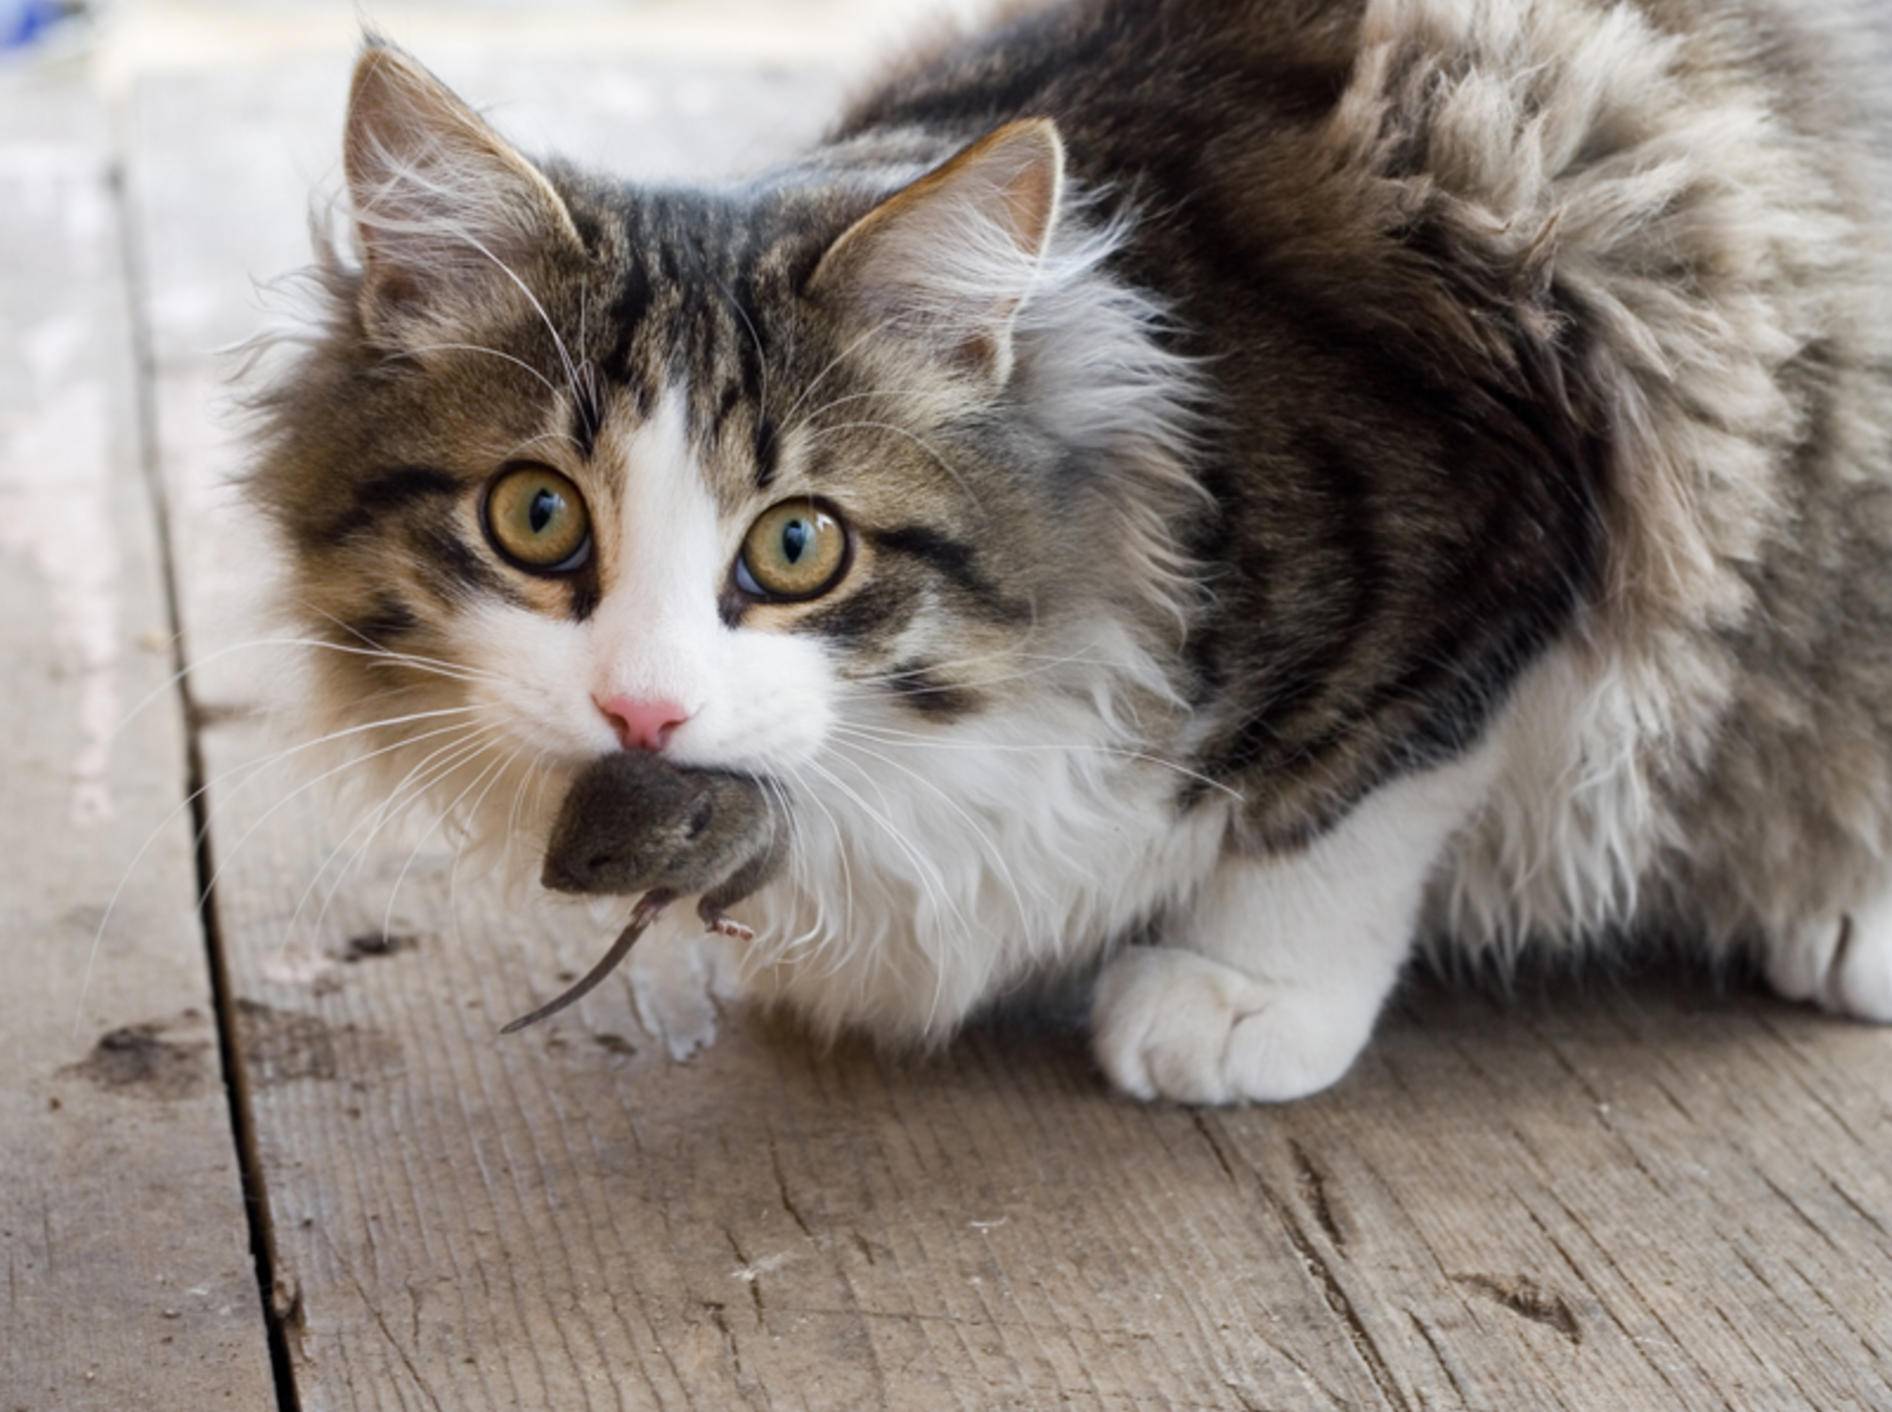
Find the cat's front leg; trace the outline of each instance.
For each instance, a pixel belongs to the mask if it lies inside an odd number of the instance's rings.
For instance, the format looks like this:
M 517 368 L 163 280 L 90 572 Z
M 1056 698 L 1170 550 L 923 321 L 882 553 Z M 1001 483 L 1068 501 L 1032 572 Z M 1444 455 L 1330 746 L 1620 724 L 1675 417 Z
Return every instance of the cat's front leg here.
M 1095 1052 L 1111 1080 L 1131 1095 L 1193 1103 L 1290 1100 L 1318 1092 L 1343 1076 L 1364 1046 L 1412 945 L 1427 881 L 1447 841 L 1482 796 L 1489 777 L 1488 762 L 1475 757 L 1383 786 L 1334 829 L 1293 856 L 1226 857 L 1187 913 L 1170 929 L 1164 945 L 1128 947 L 1111 960 L 1099 979 L 1092 1010 Z

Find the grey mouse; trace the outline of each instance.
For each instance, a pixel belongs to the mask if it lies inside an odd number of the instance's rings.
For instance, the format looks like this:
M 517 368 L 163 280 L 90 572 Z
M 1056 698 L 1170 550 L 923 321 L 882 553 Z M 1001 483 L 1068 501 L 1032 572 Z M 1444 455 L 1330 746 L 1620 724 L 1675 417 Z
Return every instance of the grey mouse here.
M 593 989 L 615 968 L 655 918 L 679 896 L 699 895 L 698 912 L 709 929 L 748 941 L 754 934 L 725 910 L 768 883 L 783 865 L 784 844 L 760 782 L 750 777 L 716 771 L 681 769 L 648 752 L 625 751 L 599 758 L 579 774 L 568 790 L 552 830 L 541 874 L 543 884 L 554 891 L 586 895 L 642 895 L 628 923 L 599 964 L 553 1000 L 503 1027 L 501 1033 L 513 1033 L 565 1009 Z

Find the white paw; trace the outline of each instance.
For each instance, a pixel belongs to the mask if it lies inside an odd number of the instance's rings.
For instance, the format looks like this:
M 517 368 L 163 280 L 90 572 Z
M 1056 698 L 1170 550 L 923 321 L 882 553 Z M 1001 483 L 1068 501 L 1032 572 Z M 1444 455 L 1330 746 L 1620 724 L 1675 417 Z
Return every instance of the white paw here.
M 731 940 L 721 935 L 691 930 L 681 933 L 656 929 L 633 948 L 627 964 L 636 1012 L 644 1029 L 664 1046 L 673 1061 L 682 1062 L 712 1043 L 717 1035 L 718 1001 L 731 1001 L 739 997 L 741 988 L 737 959 Z
M 1805 923 L 1791 936 L 1771 944 L 1766 955 L 1766 975 L 1776 992 L 1790 999 L 1814 1003 L 1830 1012 L 1880 1023 L 1892 1023 L 1892 892 L 1888 892 L 1846 914 Z
M 1381 997 L 1378 988 L 1366 995 L 1339 985 L 1328 987 L 1259 979 L 1196 953 L 1168 947 L 1130 947 L 1115 957 L 1100 976 L 1093 1004 L 1093 1043 L 1098 1060 L 1115 1085 L 1136 1097 L 1202 1104 L 1291 1100 L 1317 1092 L 1342 1078 L 1368 1039 Z

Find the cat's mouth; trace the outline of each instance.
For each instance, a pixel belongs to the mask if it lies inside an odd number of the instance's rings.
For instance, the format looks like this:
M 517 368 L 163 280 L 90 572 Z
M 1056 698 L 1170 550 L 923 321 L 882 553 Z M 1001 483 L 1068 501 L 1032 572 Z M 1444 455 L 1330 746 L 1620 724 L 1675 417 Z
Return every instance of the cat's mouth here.
M 753 776 L 677 766 L 653 752 L 623 751 L 599 757 L 574 777 L 551 830 L 542 870 L 542 883 L 555 891 L 591 895 L 631 895 L 661 889 L 677 894 L 715 894 L 727 905 L 759 887 L 766 877 L 749 878 L 760 860 L 776 850 L 776 825 L 765 782 Z M 741 877 L 742 891 L 728 891 Z
M 588 973 L 551 1001 L 505 1026 L 508 1034 L 561 1011 L 595 988 L 624 958 L 651 923 L 679 896 L 699 894 L 699 914 L 708 928 L 749 940 L 749 929 L 728 916 L 726 909 L 767 883 L 782 864 L 781 842 L 763 782 L 750 776 L 680 768 L 652 752 L 626 751 L 598 758 L 573 781 L 561 805 L 548 845 L 540 879 L 551 890 L 589 895 L 641 895 L 629 921 L 603 957 Z

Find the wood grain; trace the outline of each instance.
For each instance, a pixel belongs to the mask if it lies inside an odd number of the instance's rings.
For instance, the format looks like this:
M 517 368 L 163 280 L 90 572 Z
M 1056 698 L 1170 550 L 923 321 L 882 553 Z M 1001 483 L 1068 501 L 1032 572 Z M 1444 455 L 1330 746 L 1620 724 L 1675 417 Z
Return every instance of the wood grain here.
M 1684 978 L 1558 985 L 1506 1002 L 1419 985 L 1395 1009 L 1357 1073 L 1329 1095 L 1283 1110 L 1206 1113 L 1140 1106 L 1108 1093 L 1074 1035 L 988 1030 L 928 1062 L 811 1050 L 793 1034 L 744 1018 L 707 1055 L 677 1067 L 635 1025 L 623 981 L 612 981 L 553 1026 L 501 1041 L 496 1028 L 604 944 L 606 924 L 506 906 L 434 836 L 375 845 L 320 913 L 328 860 L 356 819 L 266 781 L 216 794 L 220 929 L 245 1010 L 239 1033 L 280 1265 L 296 1292 L 286 1320 L 302 1405 L 326 1408 L 678 1407 L 1733 1408 L 1892 1407 L 1892 1037 Z M 217 530 L 218 482 L 238 456 L 205 415 L 214 371 L 195 349 L 247 330 L 235 268 L 294 243 L 293 152 L 328 152 L 342 83 L 336 66 L 150 82 L 137 94 L 133 174 L 153 273 L 161 442 L 199 650 L 228 602 L 255 596 L 241 541 Z M 784 112 L 820 111 L 819 84 L 773 78 L 745 103 L 744 73 L 549 80 L 516 67 L 504 87 L 558 109 L 574 144 L 662 167 L 707 141 L 675 96 L 700 83 L 728 144 L 753 151 Z M 204 748 L 213 774 L 271 748 L 259 659 L 235 653 L 203 676 Z M 207 167 L 191 149 L 188 115 L 231 134 Z
M 5 806 L 0 815 L 0 1188 L 0 1409 L 261 1408 L 274 1406 L 263 1322 L 218 1055 L 185 801 L 185 741 L 170 674 L 171 644 L 150 500 L 143 482 L 119 228 L 103 111 L 76 85 L 16 79 L 0 102 L 0 418 L 0 717 Z M 120 876 L 126 879 L 85 984 L 91 947 Z M 152 703 L 114 738 L 112 729 L 148 694 Z

